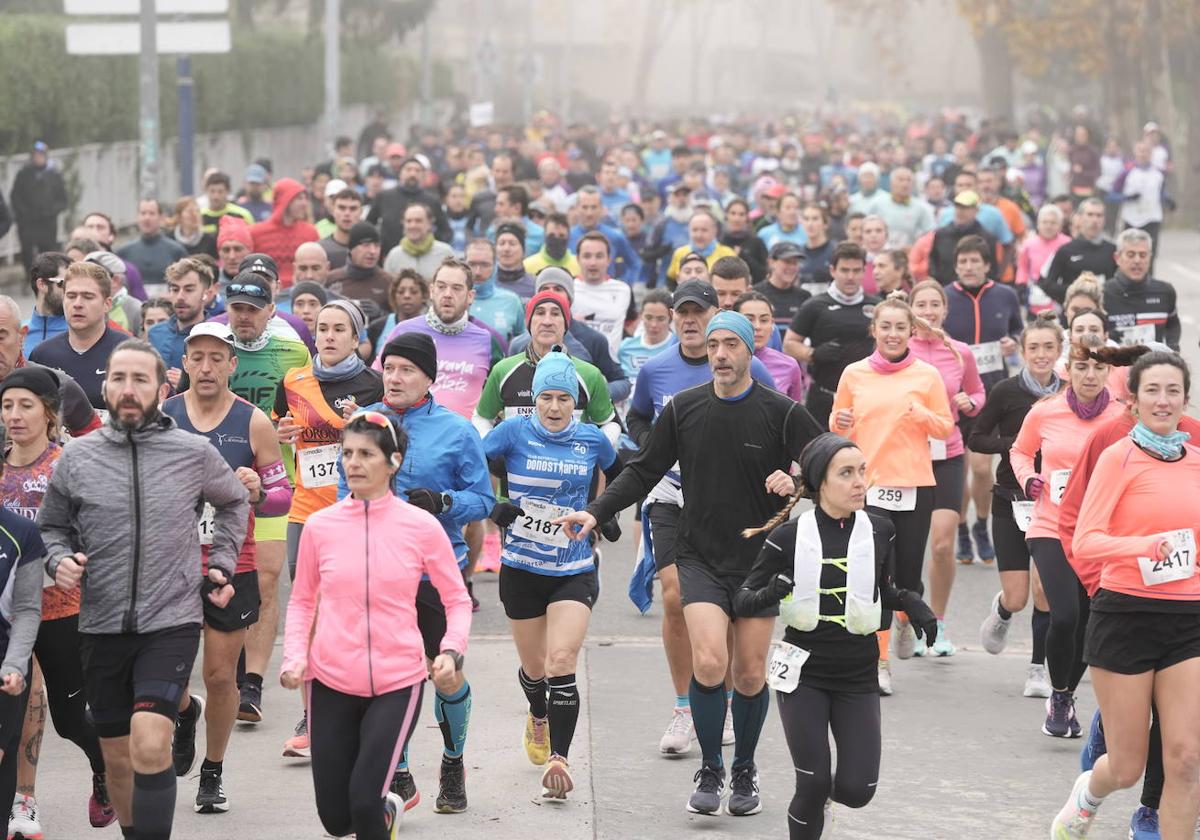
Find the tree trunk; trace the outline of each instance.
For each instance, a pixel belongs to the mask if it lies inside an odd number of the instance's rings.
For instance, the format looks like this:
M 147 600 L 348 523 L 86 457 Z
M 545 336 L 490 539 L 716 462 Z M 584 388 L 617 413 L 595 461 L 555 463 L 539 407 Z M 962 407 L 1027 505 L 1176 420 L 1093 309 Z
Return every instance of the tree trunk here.
M 1012 126 L 1014 113 L 1013 66 L 1007 42 L 998 28 L 985 22 L 976 38 L 980 54 L 984 112 L 987 117 L 1000 120 Z

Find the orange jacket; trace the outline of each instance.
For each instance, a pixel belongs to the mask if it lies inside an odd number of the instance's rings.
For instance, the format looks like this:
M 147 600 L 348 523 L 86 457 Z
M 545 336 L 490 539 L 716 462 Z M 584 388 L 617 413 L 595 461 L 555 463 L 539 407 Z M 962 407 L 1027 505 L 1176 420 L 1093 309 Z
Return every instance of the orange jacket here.
M 281 178 L 274 184 L 273 212 L 267 220 L 254 224 L 249 230 L 257 251 L 272 256 L 279 269 L 280 288 L 289 288 L 293 283 L 294 255 L 297 248 L 305 242 L 316 241 L 320 238 L 314 226 L 306 221 L 298 221 L 288 225 L 283 222 L 284 213 L 293 199 L 305 192 L 304 186 L 291 178 Z

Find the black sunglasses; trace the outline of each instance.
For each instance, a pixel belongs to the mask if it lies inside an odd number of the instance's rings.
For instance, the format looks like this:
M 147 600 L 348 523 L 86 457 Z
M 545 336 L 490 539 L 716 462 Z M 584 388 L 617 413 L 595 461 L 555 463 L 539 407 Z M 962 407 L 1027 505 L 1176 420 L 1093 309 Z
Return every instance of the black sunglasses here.
M 271 301 L 271 293 L 262 287 L 257 285 L 245 284 L 231 284 L 226 289 L 227 295 L 244 295 Z

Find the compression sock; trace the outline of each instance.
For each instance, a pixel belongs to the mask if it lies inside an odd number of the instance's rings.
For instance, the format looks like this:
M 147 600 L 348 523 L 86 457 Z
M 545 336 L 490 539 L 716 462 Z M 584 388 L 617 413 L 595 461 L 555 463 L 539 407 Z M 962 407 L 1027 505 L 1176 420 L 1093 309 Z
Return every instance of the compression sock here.
M 526 674 L 523 669 L 519 669 L 519 680 L 528 702 L 530 712 L 534 718 L 545 719 L 547 716 L 547 693 L 548 687 L 545 677 L 535 681 Z
M 713 686 L 703 686 L 693 677 L 690 683 L 689 694 L 696 736 L 701 747 L 704 764 L 719 768 L 723 766 L 722 747 L 722 735 L 726 711 L 723 682 Z
M 732 701 L 732 714 L 735 737 L 735 747 L 734 768 L 753 763 L 757 744 L 768 713 L 770 696 L 766 685 L 756 695 L 748 696 L 735 691 Z
M 138 840 L 169 840 L 171 834 L 176 798 L 176 777 L 172 766 L 160 772 L 148 774 L 134 772 L 134 786 L 132 798 L 133 817 Z
M 1002 620 L 1006 621 L 1010 620 L 1012 616 L 1012 612 L 1005 607 L 1003 603 L 1003 598 L 1002 595 L 997 601 L 997 605 L 996 610 L 998 615 Z
M 1031 663 L 1036 664 L 1044 664 L 1046 653 L 1046 640 L 1051 621 L 1049 611 L 1042 611 L 1034 607 L 1031 618 L 1032 638 L 1032 652 Z
M 890 637 L 891 629 L 885 630 L 877 631 L 876 635 L 878 644 L 879 656 L 879 661 L 888 661 L 889 657 Z
M 408 754 L 408 745 L 406 744 L 403 749 L 400 757 L 395 767 L 395 772 L 406 771 L 408 770 L 409 761 Z
M 690 710 L 690 698 L 686 693 L 681 695 L 676 695 L 675 704 L 675 709 L 681 709 Z
M 550 736 L 552 752 L 566 758 L 572 741 L 579 714 L 579 694 L 575 674 L 549 677 L 549 706 Z
M 436 720 L 441 730 L 444 743 L 444 757 L 457 759 L 462 757 L 464 751 L 471 711 L 471 693 L 469 683 L 464 679 L 462 687 L 451 695 L 446 695 L 439 691 L 435 693 L 434 711 Z

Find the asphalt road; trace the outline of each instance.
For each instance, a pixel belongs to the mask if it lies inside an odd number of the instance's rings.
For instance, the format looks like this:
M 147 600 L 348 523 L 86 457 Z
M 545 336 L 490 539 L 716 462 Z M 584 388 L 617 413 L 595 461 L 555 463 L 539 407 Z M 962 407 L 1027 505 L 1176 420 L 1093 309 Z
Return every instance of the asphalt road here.
M 784 837 L 793 774 L 777 717 L 771 713 L 758 753 L 765 808 L 749 818 L 700 817 L 684 812 L 698 758 L 667 760 L 658 755 L 657 742 L 670 717 L 672 696 L 659 639 L 661 612 L 657 603 L 642 616 L 624 594 L 634 557 L 629 537 L 605 549 L 602 592 L 579 668 L 583 710 L 570 758 L 577 791 L 566 804 L 546 804 L 539 799 L 539 771 L 528 763 L 520 746 L 525 702 L 516 681 L 517 661 L 498 600 L 495 575 L 480 575 L 475 589 L 484 607 L 476 616 L 465 666 L 473 687 L 474 706 L 467 752 L 469 811 L 448 817 L 432 812 L 440 737 L 426 702 L 411 749 L 416 779 L 425 799 L 406 819 L 400 836 L 506 839 L 538 837 L 573 838 Z M 956 657 L 893 662 L 896 695 L 883 699 L 883 765 L 876 798 L 865 810 L 836 809 L 836 838 L 932 840 L 947 838 L 1042 838 L 1077 774 L 1080 741 L 1055 740 L 1040 733 L 1044 702 L 1020 696 L 1029 650 L 1028 612 L 1018 617 L 1008 651 L 993 657 L 980 650 L 977 630 L 999 585 L 994 567 L 977 564 L 960 568 L 949 612 L 949 636 L 960 646 Z M 268 677 L 263 725 L 236 728 L 225 764 L 225 785 L 232 804 L 228 814 L 199 816 L 191 811 L 197 778 L 181 779 L 174 836 L 183 840 L 233 840 L 237 838 L 316 838 L 324 836 L 313 803 L 308 762 L 282 759 L 280 751 L 300 713 L 300 699 Z M 38 792 L 47 840 L 119 837 L 118 829 L 92 830 L 85 819 L 91 777 L 81 753 L 48 730 L 42 756 Z M 1168 232 L 1158 274 L 1177 285 L 1184 324 L 1184 353 L 1194 367 L 1198 362 L 1196 316 L 1200 314 L 1200 235 Z M 1092 838 L 1126 838 L 1136 791 L 1112 796 L 1101 809 Z M 1087 678 L 1078 693 L 1079 716 L 1086 723 L 1096 706 Z

